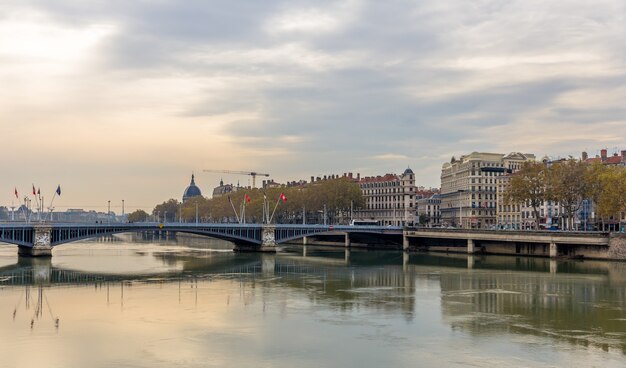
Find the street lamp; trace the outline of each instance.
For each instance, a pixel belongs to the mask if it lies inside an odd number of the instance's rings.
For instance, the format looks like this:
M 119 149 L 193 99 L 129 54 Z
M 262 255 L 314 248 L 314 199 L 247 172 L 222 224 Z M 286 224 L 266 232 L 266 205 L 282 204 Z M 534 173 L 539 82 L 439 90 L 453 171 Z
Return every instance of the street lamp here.
M 463 228 L 462 209 L 462 193 L 466 191 L 461 189 L 457 191 L 459 195 L 459 227 L 462 228 Z

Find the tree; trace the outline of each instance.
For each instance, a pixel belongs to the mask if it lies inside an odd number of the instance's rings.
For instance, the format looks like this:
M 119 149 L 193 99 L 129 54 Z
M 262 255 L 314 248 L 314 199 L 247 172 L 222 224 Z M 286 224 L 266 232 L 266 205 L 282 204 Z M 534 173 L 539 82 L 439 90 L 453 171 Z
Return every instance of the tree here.
M 169 199 L 169 200 L 158 205 L 153 209 L 152 214 L 158 216 L 161 220 L 161 218 L 165 221 L 175 221 L 179 212 L 181 203 L 175 199 Z
M 241 217 L 241 207 L 247 195 L 251 202 L 246 202 L 246 222 L 263 223 L 263 199 L 265 194 L 270 207 L 270 214 L 276 207 L 276 211 L 273 222 L 286 223 L 302 222 L 303 210 L 310 214 L 323 210 L 325 205 L 331 221 L 336 221 L 334 216 L 339 215 L 347 224 L 347 214 L 352 207 L 356 209 L 363 206 L 364 201 L 359 187 L 357 183 L 346 178 L 321 181 L 303 186 L 260 189 L 255 188 L 247 189 L 242 189 L 221 197 L 209 199 L 197 197 L 193 198 L 182 205 L 182 216 L 184 221 L 195 221 L 196 211 L 196 205 L 200 221 L 236 221 L 233 206 Z M 154 211 L 168 210 L 168 219 L 171 210 L 161 205 Z M 282 192 L 288 200 L 284 203 L 279 197 Z
M 614 216 L 618 215 L 622 212 L 626 211 L 626 168 L 622 167 L 607 167 L 599 176 L 600 189 L 596 199 L 597 211 L 601 216 L 606 217 Z
M 565 228 L 571 230 L 574 226 L 574 216 L 580 208 L 583 200 L 590 194 L 590 187 L 587 178 L 587 171 L 588 167 L 586 163 L 571 158 L 565 161 L 555 163 L 551 166 L 548 178 L 549 184 L 548 199 L 559 202 L 565 213 Z
M 145 222 L 149 215 L 148 213 L 142 210 L 137 210 L 127 215 L 129 216 L 128 217 L 128 221 L 131 222 Z
M 520 170 L 516 172 L 512 175 L 505 192 L 505 203 L 516 204 L 526 203 L 532 208 L 535 221 L 535 229 L 539 229 L 539 208 L 547 197 L 547 168 L 543 163 L 529 162 L 525 162 L 522 166 Z

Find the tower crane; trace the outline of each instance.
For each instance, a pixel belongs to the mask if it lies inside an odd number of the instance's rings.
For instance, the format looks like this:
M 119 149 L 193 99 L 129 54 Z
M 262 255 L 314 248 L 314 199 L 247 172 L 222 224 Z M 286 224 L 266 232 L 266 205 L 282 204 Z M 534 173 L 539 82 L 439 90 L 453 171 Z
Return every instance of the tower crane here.
M 262 176 L 269 177 L 270 175 L 271 174 L 255 172 L 243 171 L 220 170 L 206 169 L 204 170 L 204 172 L 221 173 L 231 174 L 242 175 L 248 175 L 252 177 L 252 187 L 255 188 L 256 178 L 256 176 Z

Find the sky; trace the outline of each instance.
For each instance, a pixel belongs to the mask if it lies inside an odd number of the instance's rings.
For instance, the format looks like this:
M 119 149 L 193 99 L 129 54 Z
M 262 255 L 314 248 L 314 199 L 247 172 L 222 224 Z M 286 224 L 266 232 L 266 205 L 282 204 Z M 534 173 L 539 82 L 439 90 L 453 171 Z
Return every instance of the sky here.
M 278 182 L 349 172 L 373 175 L 400 173 L 409 166 L 416 172 L 418 185 L 439 187 L 441 165 L 452 157 L 473 152 L 525 152 L 556 157 L 579 156 L 584 149 L 594 156 L 602 147 L 612 152 L 626 148 L 626 2 L 622 0 L 527 0 L 347 1 L 303 0 L 275 1 L 169 0 L 137 1 L 107 0 L 1 0 L 0 5 L 0 163 L 0 204 L 17 203 L 31 191 L 31 184 L 41 188 L 47 205 L 59 183 L 63 194 L 53 202 L 56 209 L 77 208 L 105 210 L 109 199 L 117 212 L 124 198 L 127 212 L 137 208 L 149 209 L 168 198 L 180 199 L 192 173 L 206 196 L 223 176 L 224 181 L 251 185 L 249 177 L 205 172 L 203 168 L 265 172 Z

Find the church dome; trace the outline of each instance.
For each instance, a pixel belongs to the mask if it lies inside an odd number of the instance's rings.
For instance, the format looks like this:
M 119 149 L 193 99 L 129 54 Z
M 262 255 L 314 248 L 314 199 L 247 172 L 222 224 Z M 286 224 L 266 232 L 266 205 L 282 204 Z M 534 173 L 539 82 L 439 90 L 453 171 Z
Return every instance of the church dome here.
M 194 178 L 194 175 L 192 174 L 190 185 L 188 186 L 184 192 L 183 197 L 183 203 L 190 199 L 194 197 L 198 197 L 202 196 L 201 190 L 196 186 Z

